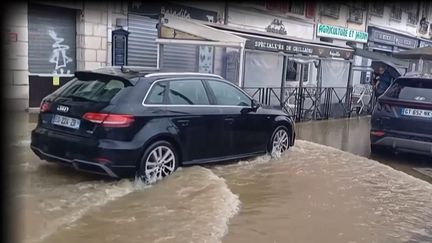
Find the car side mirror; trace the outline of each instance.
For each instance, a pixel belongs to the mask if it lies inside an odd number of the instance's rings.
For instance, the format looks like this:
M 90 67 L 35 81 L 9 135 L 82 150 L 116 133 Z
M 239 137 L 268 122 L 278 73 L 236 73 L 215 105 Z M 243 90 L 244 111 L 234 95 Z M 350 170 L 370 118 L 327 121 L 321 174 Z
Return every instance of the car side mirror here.
M 253 99 L 251 102 L 251 107 L 252 111 L 257 111 L 258 108 L 261 107 L 261 104 L 257 101 Z

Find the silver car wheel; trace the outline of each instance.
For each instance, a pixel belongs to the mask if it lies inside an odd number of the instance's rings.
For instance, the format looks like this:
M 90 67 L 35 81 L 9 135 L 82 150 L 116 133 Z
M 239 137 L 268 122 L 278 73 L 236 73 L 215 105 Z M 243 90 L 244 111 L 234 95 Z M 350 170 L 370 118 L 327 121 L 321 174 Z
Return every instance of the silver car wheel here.
M 176 158 L 174 153 L 169 147 L 161 145 L 162 146 L 158 146 L 151 150 L 146 159 L 145 168 L 145 175 L 147 183 L 153 183 L 174 172 L 176 168 Z
M 284 129 L 281 129 L 277 130 L 273 138 L 272 143 L 272 148 L 271 153 L 272 157 L 280 157 L 282 153 L 288 149 L 289 147 L 289 137 L 287 131 Z

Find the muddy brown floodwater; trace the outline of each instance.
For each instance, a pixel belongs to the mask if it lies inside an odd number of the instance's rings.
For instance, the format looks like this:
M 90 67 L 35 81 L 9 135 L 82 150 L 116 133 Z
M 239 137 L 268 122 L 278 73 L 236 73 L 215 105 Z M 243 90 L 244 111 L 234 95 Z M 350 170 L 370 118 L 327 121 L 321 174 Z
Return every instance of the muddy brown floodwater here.
M 151 186 L 146 186 L 131 179 L 109 180 L 73 171 L 39 160 L 29 149 L 30 131 L 36 124 L 25 114 L 16 114 L 14 128 L 7 151 L 14 157 L 9 162 L 9 173 L 14 177 L 11 195 L 14 203 L 16 232 L 23 242 L 226 242 L 391 242 L 432 242 L 432 184 L 373 160 L 322 145 L 299 139 L 294 147 L 277 159 L 264 156 L 227 164 L 221 164 L 203 167 L 195 166 L 180 169 L 173 175 Z M 345 146 L 361 142 L 348 139 Z M 335 142 L 339 133 L 334 138 L 327 141 Z M 301 131 L 304 140 L 308 135 Z

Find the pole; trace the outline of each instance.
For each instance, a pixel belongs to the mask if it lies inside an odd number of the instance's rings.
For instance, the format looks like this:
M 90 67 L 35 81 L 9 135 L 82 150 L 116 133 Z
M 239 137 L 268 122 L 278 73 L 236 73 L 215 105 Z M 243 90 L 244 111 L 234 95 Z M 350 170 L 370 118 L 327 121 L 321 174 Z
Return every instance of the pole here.
M 239 71 L 239 87 L 243 88 L 244 84 L 243 80 L 244 72 L 244 60 L 245 50 L 244 43 L 241 43 L 240 53 L 240 57 L 239 66 L 240 64 Z
M 349 74 L 347 84 L 345 100 L 345 106 L 347 107 L 348 117 L 351 117 L 351 101 L 352 85 L 353 73 L 352 66 L 352 61 L 350 61 L 349 66 Z

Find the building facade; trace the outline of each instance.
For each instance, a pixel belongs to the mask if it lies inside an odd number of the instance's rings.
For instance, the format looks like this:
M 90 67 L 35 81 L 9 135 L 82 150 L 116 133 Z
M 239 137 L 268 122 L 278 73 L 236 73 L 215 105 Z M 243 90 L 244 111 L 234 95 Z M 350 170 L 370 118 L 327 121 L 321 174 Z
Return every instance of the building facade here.
M 6 17 L 5 31 L 8 37 L 3 47 L 8 55 L 5 61 L 6 65 L 5 78 L 8 82 L 6 88 L 6 99 L 12 102 L 11 107 L 21 110 L 31 107 L 38 107 L 41 99 L 71 79 L 76 70 L 93 69 L 111 65 L 111 31 L 116 28 L 116 18 L 126 18 L 127 6 L 120 3 L 99 3 L 93 2 L 89 3 L 77 2 L 64 3 L 40 2 L 35 1 L 31 3 L 23 2 L 12 6 Z
M 7 99 L 12 103 L 11 107 L 21 110 L 38 107 L 42 98 L 70 80 L 76 70 L 87 70 L 113 65 L 127 65 L 174 71 L 214 72 L 244 87 L 289 87 L 308 86 L 341 87 L 347 85 L 352 65 L 363 66 L 371 65 L 371 61 L 353 54 L 353 47 L 392 56 L 394 52 L 424 46 L 432 46 L 432 1 L 411 2 L 407 4 L 355 3 L 355 1 L 343 3 L 323 3 L 312 1 L 278 1 L 272 0 L 250 1 L 237 0 L 221 2 L 171 1 L 159 1 L 151 3 L 142 1 L 102 2 L 101 3 L 80 1 L 57 3 L 45 1 L 25 2 L 12 5 L 8 12 L 4 32 L 7 37 L 3 47 L 7 52 L 5 78 L 7 85 Z M 224 33 L 235 35 L 246 40 L 238 49 L 213 45 L 208 41 L 202 45 L 180 44 L 159 44 L 161 16 L 173 16 L 186 19 Z M 352 74 L 352 84 L 367 82 L 367 76 L 358 72 Z M 184 32 L 173 30 L 174 38 L 189 37 Z

